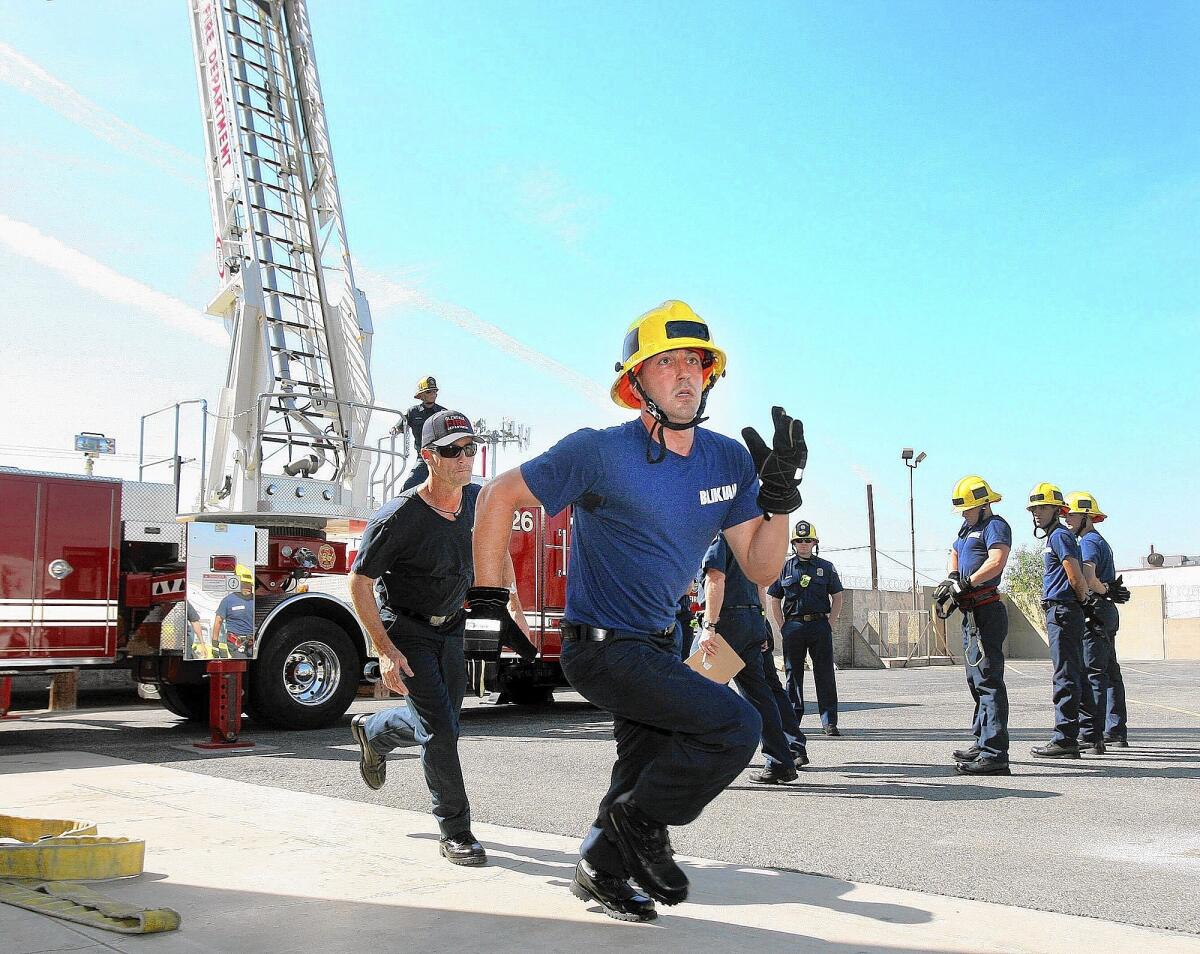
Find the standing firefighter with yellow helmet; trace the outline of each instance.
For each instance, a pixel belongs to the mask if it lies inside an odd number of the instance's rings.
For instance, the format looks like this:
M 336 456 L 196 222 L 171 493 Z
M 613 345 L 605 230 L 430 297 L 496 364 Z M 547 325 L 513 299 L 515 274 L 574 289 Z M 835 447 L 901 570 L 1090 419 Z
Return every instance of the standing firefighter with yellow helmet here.
M 1055 727 L 1050 743 L 1032 748 L 1032 755 L 1043 758 L 1079 759 L 1080 707 L 1094 706 L 1091 688 L 1084 677 L 1083 648 L 1085 633 L 1085 609 L 1094 606 L 1082 568 L 1081 552 L 1076 536 L 1059 521 L 1068 509 L 1061 488 L 1045 482 L 1036 485 L 1030 493 L 1027 508 L 1033 517 L 1035 537 L 1046 540 L 1043 552 L 1043 603 L 1052 662 L 1054 668 L 1053 699 L 1055 710 Z
M 1116 573 L 1112 549 L 1095 527 L 1106 518 L 1092 493 L 1077 491 L 1066 495 L 1067 511 L 1064 521 L 1079 540 L 1083 572 L 1092 593 L 1102 597 L 1087 610 L 1083 654 L 1086 673 L 1096 704 L 1095 710 L 1085 710 L 1080 719 L 1080 744 L 1091 746 L 1096 754 L 1102 754 L 1105 743 L 1127 747 L 1127 719 L 1124 683 L 1115 648 L 1115 637 L 1120 624 L 1116 604 L 1127 602 L 1129 593 Z
M 973 745 L 953 752 L 957 773 L 970 775 L 1009 774 L 1008 694 L 1004 680 L 1004 645 L 1008 631 L 1008 615 L 998 589 L 1011 548 L 1013 532 L 1004 518 L 992 512 L 992 505 L 1002 499 L 980 475 L 968 475 L 955 484 L 951 504 L 964 518 L 949 555 L 947 580 L 939 587 L 953 590 L 958 608 L 963 614 L 962 629 L 967 682 L 975 705 L 972 725 Z
M 771 448 L 749 427 L 742 432 L 748 447 L 701 426 L 706 398 L 725 370 L 726 355 L 712 340 L 707 323 L 681 301 L 669 301 L 639 317 L 627 330 L 611 393 L 614 403 L 637 412 L 635 420 L 602 430 L 583 429 L 569 435 L 544 454 L 498 477 L 481 492 L 474 542 L 477 587 L 468 593 L 470 619 L 486 625 L 502 609 L 488 589 L 500 583 L 514 509 L 541 505 L 552 516 L 574 503 L 574 528 L 562 633 L 562 666 L 567 679 L 586 699 L 613 713 L 617 755 L 609 786 L 585 840 L 570 891 L 582 900 L 598 902 L 609 917 L 643 922 L 656 916 L 653 899 L 670 906 L 688 898 L 689 880 L 674 860 L 667 826 L 688 825 L 748 764 L 760 742 L 762 720 L 748 701 L 688 668 L 674 651 L 676 604 L 719 531 L 750 582 L 766 585 L 783 562 L 787 545 L 786 515 L 800 506 L 799 473 L 807 458 L 802 425 L 776 406 Z

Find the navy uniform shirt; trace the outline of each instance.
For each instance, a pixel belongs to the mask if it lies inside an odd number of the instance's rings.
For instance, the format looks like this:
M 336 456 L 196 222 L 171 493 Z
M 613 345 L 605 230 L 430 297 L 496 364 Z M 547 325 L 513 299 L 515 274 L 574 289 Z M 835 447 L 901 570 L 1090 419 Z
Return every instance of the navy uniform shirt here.
M 831 596 L 843 592 L 843 587 L 833 563 L 815 556 L 803 561 L 794 553 L 785 563 L 779 577 L 768 589 L 768 595 L 781 599 L 785 619 L 808 614 L 828 614 L 831 610 Z
M 422 447 L 422 435 L 424 424 L 428 418 L 441 411 L 446 409 L 435 402 L 427 406 L 422 403 L 418 403 L 405 412 L 404 418 L 411 433 L 414 446 Z
M 378 509 L 367 525 L 351 572 L 377 580 L 376 591 L 382 622 L 389 627 L 401 608 L 427 617 L 452 615 L 462 608 L 466 593 L 473 582 L 472 534 L 477 498 L 482 487 L 469 484 L 463 488 L 462 506 L 456 518 L 450 521 L 439 514 L 418 495 L 418 488 L 412 488 Z
M 1093 529 L 1081 537 L 1079 541 L 1082 560 L 1093 565 L 1097 579 L 1106 584 L 1114 583 L 1116 576 L 1113 552 L 1110 545 L 1094 528 Z
M 985 520 L 978 522 L 973 526 L 969 526 L 964 522 L 953 547 L 957 556 L 959 573 L 964 578 L 972 575 L 986 560 L 990 549 L 1003 545 L 1012 548 L 1012 534 L 1010 525 L 1000 516 L 994 514 Z M 1004 569 L 1003 564 L 995 575 L 986 580 L 972 578 L 972 583 L 978 587 L 996 585 L 1000 582 Z
M 760 600 L 757 586 L 747 578 L 737 562 L 723 534 L 718 535 L 706 553 L 702 563 L 702 570 L 712 569 L 723 573 L 725 577 L 723 608 L 738 606 L 760 606 Z
M 225 632 L 237 635 L 251 635 L 254 631 L 254 596 L 244 597 L 239 590 L 232 592 L 225 596 L 217 608 L 216 615 L 222 618 Z
M 1077 599 L 1068 579 L 1063 564 L 1064 559 L 1071 558 L 1081 562 L 1081 553 L 1079 544 L 1074 534 L 1067 528 L 1060 525 L 1054 528 L 1046 539 L 1043 554 L 1044 577 L 1043 582 L 1043 599 L 1052 600 L 1073 601 Z
M 660 464 L 647 462 L 647 430 L 639 418 L 604 430 L 581 429 L 519 468 L 528 487 L 551 516 L 574 503 L 572 544 L 568 572 L 565 618 L 574 623 L 648 634 L 674 626 L 680 596 L 690 585 L 703 556 L 717 532 L 761 516 L 757 501 L 759 484 L 749 452 L 737 440 L 697 427 L 690 453 L 685 457 L 668 450 Z

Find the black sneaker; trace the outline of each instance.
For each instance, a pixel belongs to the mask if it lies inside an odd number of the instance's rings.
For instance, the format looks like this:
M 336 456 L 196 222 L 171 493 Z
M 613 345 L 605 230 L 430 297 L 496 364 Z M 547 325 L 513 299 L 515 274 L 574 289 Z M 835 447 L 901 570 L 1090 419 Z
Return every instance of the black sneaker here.
M 351 721 L 351 732 L 360 749 L 360 758 L 359 763 L 360 773 L 366 785 L 373 790 L 378 790 L 383 786 L 386 780 L 386 757 L 378 754 L 371 746 L 366 731 L 366 722 L 370 714 L 360 714 L 354 716 Z
M 762 784 L 779 784 L 794 781 L 798 778 L 798 771 L 793 767 L 789 768 L 782 764 L 765 767 L 760 771 L 751 774 L 748 779 L 752 782 Z
M 1112 735 L 1106 733 L 1103 737 L 1103 741 L 1108 745 L 1121 748 L 1128 748 L 1129 746 L 1126 737 Z
M 831 724 L 823 727 L 823 731 L 826 736 L 836 737 L 842 735 L 836 724 Z
M 1040 758 L 1067 759 L 1080 759 L 1078 743 L 1059 743 L 1053 741 L 1045 745 L 1032 747 L 1031 754 Z
M 439 851 L 450 863 L 462 866 L 481 866 L 487 863 L 487 859 L 485 851 L 469 830 L 461 832 L 439 839 Z
M 955 770 L 958 774 L 969 775 L 999 775 L 1008 776 L 1012 774 L 1009 764 L 1006 760 L 995 759 L 986 757 L 982 757 L 971 761 L 960 761 L 956 763 Z
M 806 751 L 802 749 L 794 753 L 794 762 L 797 769 L 801 769 L 811 763 Z
M 607 916 L 621 921 L 643 922 L 657 919 L 657 913 L 653 901 L 632 886 L 628 880 L 593 869 L 587 862 L 581 859 L 576 868 L 574 878 L 569 887 L 572 894 L 583 901 L 594 901 L 600 904 Z
M 673 859 L 673 851 L 666 827 L 658 824 L 643 814 L 631 801 L 616 801 L 609 809 L 609 820 L 620 852 L 633 877 L 651 898 L 669 906 L 685 901 L 688 895 L 689 883 L 686 875 Z
M 963 763 L 972 762 L 979 758 L 982 750 L 976 743 L 968 748 L 955 750 L 952 754 L 953 758 L 956 762 Z

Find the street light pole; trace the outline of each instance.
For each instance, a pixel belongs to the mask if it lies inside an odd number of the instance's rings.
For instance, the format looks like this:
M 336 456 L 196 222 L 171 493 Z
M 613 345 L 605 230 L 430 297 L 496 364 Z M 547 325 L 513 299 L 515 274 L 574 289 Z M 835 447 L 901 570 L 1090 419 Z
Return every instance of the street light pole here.
M 909 470 L 910 492 L 910 529 L 913 608 L 916 612 L 920 610 L 919 592 L 917 586 L 915 534 L 914 480 L 913 476 L 916 468 L 927 456 L 923 451 L 915 456 L 912 448 L 903 448 L 901 458 Z

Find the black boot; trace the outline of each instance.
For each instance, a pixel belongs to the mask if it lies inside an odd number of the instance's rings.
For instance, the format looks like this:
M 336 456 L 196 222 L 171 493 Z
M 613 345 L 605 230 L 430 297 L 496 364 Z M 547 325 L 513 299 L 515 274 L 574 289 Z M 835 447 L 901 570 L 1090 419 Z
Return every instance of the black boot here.
M 1012 773 L 1007 760 L 1002 760 L 985 757 L 981 757 L 971 761 L 961 761 L 956 763 L 955 769 L 958 774 L 969 775 L 999 775 L 1010 776 Z
M 360 714 L 353 717 L 351 723 L 351 733 L 360 749 L 359 767 L 361 776 L 368 787 L 374 790 L 380 789 L 386 781 L 386 757 L 378 754 L 372 747 L 366 732 L 366 724 L 369 714 Z
M 972 762 L 979 758 L 981 754 L 981 750 L 977 744 L 974 744 L 968 748 L 955 750 L 952 754 L 954 760 L 961 763 Z
M 673 851 L 666 828 L 646 816 L 631 802 L 618 800 L 609 808 L 609 821 L 624 862 L 632 873 L 633 879 L 654 899 L 666 905 L 674 905 L 687 899 L 689 880 L 673 859 Z
M 806 749 L 799 749 L 794 752 L 794 762 L 797 769 L 801 769 L 811 763 L 808 755 Z
M 749 776 L 750 781 L 761 784 L 779 784 L 794 781 L 798 778 L 798 771 L 793 767 L 782 764 L 777 764 L 765 767 L 760 771 Z
M 653 920 L 657 917 L 657 912 L 651 899 L 631 886 L 628 880 L 593 869 L 587 862 L 581 859 L 577 866 L 574 878 L 570 885 L 571 894 L 584 901 L 595 901 L 602 906 L 606 915 L 618 920 L 641 922 Z
M 485 851 L 469 830 L 461 832 L 440 839 L 439 844 L 440 853 L 452 864 L 463 866 L 480 866 L 486 864 L 487 859 Z
M 1035 757 L 1058 759 L 1080 759 L 1079 744 L 1066 742 L 1060 743 L 1052 741 L 1046 745 L 1032 747 L 1031 752 Z

